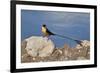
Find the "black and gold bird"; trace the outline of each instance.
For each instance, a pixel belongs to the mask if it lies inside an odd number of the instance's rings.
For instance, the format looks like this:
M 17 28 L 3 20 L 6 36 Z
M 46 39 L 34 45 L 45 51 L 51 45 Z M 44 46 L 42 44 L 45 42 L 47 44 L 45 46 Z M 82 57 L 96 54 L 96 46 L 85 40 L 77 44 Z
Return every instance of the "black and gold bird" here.
M 51 35 L 56 35 L 49 30 L 48 29 L 44 23 L 42 26 L 42 30 L 43 36 L 47 36 L 47 37 Z
M 64 38 L 69 39 L 74 41 L 82 46 L 81 42 L 82 44 L 82 41 L 81 40 L 77 40 L 70 37 L 65 36 L 58 34 L 56 34 L 50 31 L 44 23 L 42 26 L 42 30 L 41 30 L 43 34 L 44 37 L 48 37 L 52 35 L 57 36 Z

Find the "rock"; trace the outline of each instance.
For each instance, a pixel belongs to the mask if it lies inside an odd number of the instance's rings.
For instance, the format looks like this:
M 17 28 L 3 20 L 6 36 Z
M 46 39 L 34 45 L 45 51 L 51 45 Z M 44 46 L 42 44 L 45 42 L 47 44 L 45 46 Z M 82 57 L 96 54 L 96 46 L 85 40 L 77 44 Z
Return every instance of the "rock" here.
M 64 56 L 68 56 L 69 52 L 69 46 L 66 44 L 64 44 L 64 46 L 62 50 L 64 55 Z
M 55 60 L 61 59 L 60 58 L 62 54 L 62 50 L 58 49 L 55 49 L 51 56 L 53 56 L 51 58 Z
M 24 40 L 24 41 L 28 42 L 27 43 L 26 48 L 24 44 L 24 47 L 25 49 L 30 56 L 35 57 L 37 56 L 42 57 L 46 57 L 52 54 L 53 51 L 55 47 L 54 43 L 49 39 L 45 37 L 33 36 L 30 37 Z M 22 44 L 23 45 L 23 41 Z M 24 43 L 26 44 L 25 42 Z
M 86 60 L 86 58 L 84 57 L 78 57 L 77 60 Z
M 24 49 L 26 48 L 27 42 L 28 41 L 22 41 L 21 48 Z
M 78 45 L 80 44 L 76 45 L 75 49 L 76 48 L 79 49 L 85 47 L 86 48 L 90 48 L 90 42 L 86 40 L 82 40 L 82 44 L 81 42 L 82 46 Z
M 68 45 L 66 44 L 61 48 L 56 48 L 53 42 L 49 39 L 45 37 L 31 36 L 33 37 L 30 37 L 26 39 L 23 41 L 22 40 L 21 49 L 22 49 L 21 56 L 22 56 L 21 58 L 21 62 L 25 63 L 28 62 L 44 62 L 59 61 L 63 61 L 78 60 L 86 60 L 88 59 L 89 61 L 90 57 L 90 42 L 86 40 L 83 40 L 81 44 L 82 44 L 82 46 L 78 44 L 77 43 L 76 47 L 72 48 Z
M 27 43 L 27 41 L 22 41 L 21 44 L 21 52 L 22 58 L 24 54 L 25 55 L 26 54 L 26 50 L 25 50 Z
M 90 55 L 89 53 L 90 51 L 90 42 L 86 40 L 83 40 L 81 44 L 82 44 L 82 46 L 78 45 L 75 47 L 78 51 L 80 57 L 84 57 L 88 59 L 89 59 Z

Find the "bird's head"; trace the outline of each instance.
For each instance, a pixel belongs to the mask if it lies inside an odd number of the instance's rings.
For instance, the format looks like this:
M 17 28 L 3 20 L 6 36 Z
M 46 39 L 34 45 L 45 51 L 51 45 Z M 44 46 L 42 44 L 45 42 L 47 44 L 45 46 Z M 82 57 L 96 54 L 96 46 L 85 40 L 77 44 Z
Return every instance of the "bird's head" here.
M 44 24 L 41 26 L 46 27 L 46 25 Z

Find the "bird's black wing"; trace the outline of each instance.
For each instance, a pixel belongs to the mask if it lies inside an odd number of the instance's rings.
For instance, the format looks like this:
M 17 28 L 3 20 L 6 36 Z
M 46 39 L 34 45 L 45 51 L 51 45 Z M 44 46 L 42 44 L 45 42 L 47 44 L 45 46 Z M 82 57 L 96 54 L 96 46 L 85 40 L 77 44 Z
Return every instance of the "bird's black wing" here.
M 47 29 L 46 32 L 50 35 L 56 35 Z

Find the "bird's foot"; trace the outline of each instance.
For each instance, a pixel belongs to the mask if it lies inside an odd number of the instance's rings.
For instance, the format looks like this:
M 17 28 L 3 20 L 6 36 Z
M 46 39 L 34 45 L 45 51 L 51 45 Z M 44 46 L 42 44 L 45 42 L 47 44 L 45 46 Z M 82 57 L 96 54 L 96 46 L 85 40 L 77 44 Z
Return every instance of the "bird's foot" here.
M 47 36 L 42 36 L 44 38 Z
M 47 41 L 49 41 L 49 37 L 45 37 Z
M 49 41 L 49 38 L 47 36 L 47 41 Z

